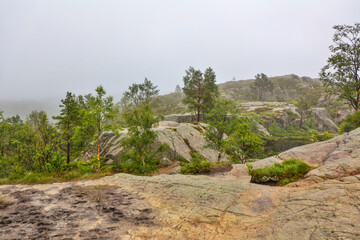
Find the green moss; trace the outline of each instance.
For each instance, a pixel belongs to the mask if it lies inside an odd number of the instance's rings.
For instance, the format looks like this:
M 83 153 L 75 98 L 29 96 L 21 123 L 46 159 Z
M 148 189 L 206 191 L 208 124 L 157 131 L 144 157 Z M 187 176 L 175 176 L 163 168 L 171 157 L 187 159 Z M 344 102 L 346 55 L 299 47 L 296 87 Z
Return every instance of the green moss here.
M 251 182 L 264 184 L 269 183 L 275 183 L 278 185 L 285 185 L 292 182 L 296 181 L 304 176 L 307 172 L 311 170 L 311 167 L 307 164 L 297 159 L 290 159 L 285 161 L 281 164 L 277 163 L 265 168 L 253 169 L 252 165 L 248 164 L 248 172 L 251 176 Z

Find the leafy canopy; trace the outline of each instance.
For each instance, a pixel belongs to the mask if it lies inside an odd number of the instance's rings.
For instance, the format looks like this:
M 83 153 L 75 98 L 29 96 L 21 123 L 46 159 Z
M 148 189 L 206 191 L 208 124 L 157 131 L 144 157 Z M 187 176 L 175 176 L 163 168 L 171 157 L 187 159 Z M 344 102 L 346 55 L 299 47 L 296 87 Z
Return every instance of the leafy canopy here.
M 125 165 L 130 162 L 131 166 L 135 171 L 135 173 L 142 174 L 155 169 L 158 167 L 159 159 L 159 154 L 165 150 L 165 146 L 161 145 L 156 147 L 154 145 L 157 136 L 156 132 L 152 128 L 159 122 L 160 118 L 156 116 L 152 110 L 149 105 L 143 105 L 135 109 L 130 112 L 123 113 L 123 117 L 125 120 L 128 131 L 127 136 L 121 142 L 121 144 L 125 149 L 121 157 L 122 161 Z
M 260 135 L 253 132 L 251 121 L 249 118 L 236 115 L 236 108 L 234 102 L 223 99 L 219 99 L 215 102 L 214 106 L 207 115 L 208 123 L 206 134 L 209 140 L 209 144 L 208 146 L 220 152 L 218 159 L 220 159 L 222 153 L 226 153 L 232 161 L 237 163 L 239 162 L 244 163 L 247 158 L 260 157 L 263 152 L 263 141 Z
M 200 70 L 193 69 L 195 68 L 191 67 L 187 70 L 186 69 L 186 74 L 183 78 L 184 84 L 183 91 L 185 95 L 183 102 L 192 110 L 196 113 L 197 121 L 200 121 L 200 114 L 207 111 L 211 109 L 216 99 L 219 95 L 218 87 L 216 84 L 216 77 L 215 73 L 211 67 L 207 68 L 203 74 Z
M 136 107 L 142 104 L 149 104 L 152 97 L 156 96 L 159 94 L 159 90 L 158 90 L 156 85 L 154 85 L 151 81 L 146 78 L 145 78 L 144 82 L 140 84 L 133 84 L 129 86 L 128 91 L 124 92 L 121 102 L 121 105 L 124 111 L 132 107 Z
M 333 44 L 329 48 L 332 54 L 328 59 L 326 64 L 322 69 L 320 73 L 320 77 L 330 94 L 338 95 L 339 98 L 348 102 L 350 106 L 352 106 L 356 112 L 359 111 L 360 93 L 360 79 L 359 75 L 360 67 L 360 23 L 355 23 L 355 26 L 347 25 L 336 25 L 333 27 L 335 31 L 333 38 Z
M 260 101 L 264 100 L 264 97 L 267 92 L 269 92 L 273 91 L 274 87 L 274 85 L 272 81 L 263 73 L 259 74 L 258 73 L 255 77 L 255 81 L 251 84 L 251 90 L 256 99 Z

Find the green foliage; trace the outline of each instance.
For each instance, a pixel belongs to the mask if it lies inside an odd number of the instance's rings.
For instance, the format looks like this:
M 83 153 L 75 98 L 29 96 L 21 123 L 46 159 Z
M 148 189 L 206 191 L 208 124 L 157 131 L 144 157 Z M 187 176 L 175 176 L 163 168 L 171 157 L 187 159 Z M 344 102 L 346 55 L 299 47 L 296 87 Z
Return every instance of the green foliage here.
M 182 174 L 192 174 L 203 173 L 207 173 L 211 171 L 212 163 L 200 154 L 196 152 L 191 152 L 191 158 L 190 162 L 182 162 L 181 165 L 182 166 L 180 171 L 181 171 Z
M 260 183 L 269 183 L 273 182 L 278 184 L 283 185 L 296 181 L 300 178 L 302 178 L 305 174 L 311 170 L 311 167 L 305 163 L 297 159 L 288 159 L 290 160 L 285 160 L 282 164 L 276 163 L 268 167 L 256 169 L 253 169 L 253 166 L 251 164 L 247 164 L 248 168 L 248 172 L 251 177 L 251 182 Z
M 250 126 L 250 120 L 247 118 L 240 118 L 235 126 L 235 130 L 228 137 L 224 145 L 224 149 L 226 153 L 230 156 L 231 160 L 236 163 L 245 163 L 246 159 L 253 158 L 261 158 L 264 149 L 263 147 L 264 141 L 262 140 L 260 135 L 253 132 Z
M 263 142 L 260 135 L 253 132 L 255 131 L 256 125 L 254 121 L 247 117 L 240 117 L 236 115 L 236 108 L 234 102 L 222 99 L 218 99 L 215 103 L 213 107 L 206 116 L 208 120 L 208 126 L 205 134 L 209 140 L 208 146 L 220 152 L 219 157 L 220 158 L 223 152 L 227 153 L 233 162 L 238 163 L 244 163 L 246 159 L 254 157 L 261 157 L 263 150 Z
M 80 116 L 80 105 L 75 95 L 70 92 L 67 92 L 66 98 L 61 100 L 62 104 L 60 106 L 61 108 L 60 115 L 53 117 L 53 119 L 57 120 L 57 126 L 61 133 L 61 138 L 64 151 L 66 153 L 67 159 L 66 161 L 69 165 L 71 157 L 77 155 L 73 148 L 75 135 L 76 131 L 75 130 L 80 124 L 81 119 Z
M 255 81 L 251 84 L 250 88 L 255 99 L 261 101 L 264 99 L 264 95 L 268 92 L 272 92 L 274 88 L 274 85 L 272 81 L 263 73 L 259 74 L 258 73 L 255 77 Z
M 312 138 L 314 142 L 325 141 L 330 139 L 334 137 L 327 131 L 323 133 L 316 133 L 312 134 L 311 138 Z
M 98 153 L 97 157 L 98 161 L 98 171 L 101 167 L 100 152 L 100 136 L 103 131 L 107 125 L 106 120 L 115 118 L 117 114 L 116 110 L 113 103 L 113 97 L 111 96 L 105 97 L 106 92 L 101 85 L 96 88 L 96 96 L 90 97 L 87 103 L 87 107 L 85 111 L 85 119 L 88 124 L 96 129 L 97 136 L 96 141 L 97 139 L 97 145 Z
M 226 136 L 230 135 L 234 130 L 236 126 L 237 118 L 235 114 L 235 110 L 236 108 L 234 102 L 229 100 L 221 99 L 217 99 L 215 103 L 213 108 L 206 114 L 206 118 L 208 121 L 208 126 L 205 134 L 210 141 L 208 146 L 218 151 L 223 152 L 223 148 L 227 140 Z
M 200 121 L 200 117 L 201 113 L 205 113 L 212 108 L 215 100 L 219 95 L 218 88 L 216 84 L 216 77 L 215 73 L 212 68 L 207 68 L 203 74 L 200 70 L 196 70 L 192 67 L 186 70 L 186 74 L 183 78 L 184 84 L 183 90 L 185 97 L 183 100 L 184 104 L 188 105 L 189 109 L 194 110 L 196 114 L 197 121 Z
M 96 89 L 97 97 L 90 94 L 76 98 L 74 94 L 68 92 L 66 99 L 62 100 L 61 111 L 59 116 L 53 118 L 58 121 L 55 126 L 48 119 L 47 114 L 43 111 L 34 111 L 27 117 L 27 121 L 23 122 L 18 115 L 10 118 L 4 118 L 0 110 L 0 178 L 4 179 L 9 182 L 20 181 L 33 178 L 34 176 L 51 174 L 56 175 L 66 174 L 72 172 L 75 174 L 88 174 L 93 172 L 95 166 L 92 162 L 88 167 L 83 164 L 69 162 L 71 159 L 77 157 L 81 151 L 85 150 L 89 145 L 96 130 L 98 132 L 98 136 L 107 125 L 107 121 L 116 114 L 113 110 L 112 97 L 103 97 L 107 93 L 101 86 Z M 97 169 L 100 170 L 101 159 L 97 156 Z M 28 172 L 32 173 L 27 177 Z
M 354 26 L 348 25 L 337 25 L 333 27 L 335 31 L 333 38 L 333 44 L 329 48 L 333 55 L 328 58 L 327 63 L 322 69 L 320 73 L 320 77 L 324 84 L 330 94 L 333 94 L 346 101 L 353 107 L 356 112 L 359 111 L 360 93 L 360 23 L 355 23 Z
M 297 108 L 297 110 L 300 115 L 300 128 L 304 127 L 303 126 L 303 123 L 305 119 L 308 115 L 310 107 L 310 103 L 308 102 L 306 98 L 302 97 L 299 97 L 295 99 L 295 105 Z
M 128 172 L 133 171 L 137 174 L 143 174 L 153 170 L 159 167 L 160 154 L 165 151 L 167 146 L 161 145 L 156 147 L 154 145 L 157 135 L 155 131 L 151 128 L 159 122 L 160 118 L 155 116 L 149 105 L 145 105 L 131 111 L 123 114 L 125 120 L 128 127 L 128 133 L 126 138 L 122 140 L 121 144 L 125 149 L 121 156 L 121 167 Z
M 51 173 L 58 173 L 63 171 L 66 169 L 67 165 L 66 159 L 58 152 L 56 152 L 54 156 L 46 165 L 46 169 Z
M 150 99 L 157 95 L 158 95 L 159 91 L 156 85 L 154 85 L 151 81 L 146 78 L 145 78 L 144 82 L 140 84 L 133 84 L 129 86 L 129 90 L 124 92 L 120 105 L 121 105 L 121 109 L 123 112 L 128 110 L 133 107 L 137 107 L 143 104 L 143 105 L 150 104 Z
M 341 125 L 339 129 L 339 133 L 342 134 L 345 132 L 349 132 L 360 126 L 360 112 L 355 112 L 354 114 L 350 115 L 348 115 Z

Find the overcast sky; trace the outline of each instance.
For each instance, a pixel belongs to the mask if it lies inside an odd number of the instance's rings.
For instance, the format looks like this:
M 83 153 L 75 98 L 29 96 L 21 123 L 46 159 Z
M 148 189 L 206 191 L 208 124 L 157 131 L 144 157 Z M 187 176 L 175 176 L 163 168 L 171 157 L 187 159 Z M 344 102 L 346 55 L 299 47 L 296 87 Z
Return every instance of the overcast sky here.
M 0 0 L 0 100 L 27 99 L 45 99 L 51 97 L 64 97 L 67 90 L 79 94 L 85 94 L 93 91 L 101 83 L 108 92 L 116 98 L 133 83 L 140 83 L 146 77 L 158 85 L 162 94 L 173 91 L 178 83 L 182 86 L 182 77 L 189 65 L 202 70 L 211 65 L 217 75 L 217 82 L 223 82 L 235 79 L 250 79 L 257 73 L 265 72 L 269 77 L 294 73 L 301 76 L 317 77 L 320 70 L 330 53 L 328 49 L 333 33 L 332 26 L 338 24 L 353 24 L 360 21 L 360 0 L 340 0 L 336 1 L 326 0 L 217 0 L 131 0 L 127 1 L 115 0 Z

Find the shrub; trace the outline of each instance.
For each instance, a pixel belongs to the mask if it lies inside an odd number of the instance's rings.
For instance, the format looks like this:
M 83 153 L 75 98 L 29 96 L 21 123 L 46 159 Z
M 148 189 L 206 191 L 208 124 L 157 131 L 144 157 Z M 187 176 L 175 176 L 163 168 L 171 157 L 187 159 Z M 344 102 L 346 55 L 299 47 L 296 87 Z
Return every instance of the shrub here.
M 63 157 L 59 151 L 57 152 L 56 152 L 53 158 L 46 164 L 46 168 L 48 172 L 53 173 L 57 173 L 61 172 L 65 170 L 67 165 L 66 163 L 66 159 L 64 156 Z
M 183 174 L 190 174 L 203 173 L 207 173 L 211 171 L 212 163 L 200 154 L 196 152 L 191 152 L 191 162 L 182 162 L 181 165 L 182 165 L 181 172 Z
M 297 159 L 288 159 L 290 160 L 285 160 L 282 164 L 276 163 L 268 167 L 256 169 L 253 169 L 252 165 L 248 164 L 248 172 L 251 176 L 251 182 L 258 183 L 274 183 L 280 185 L 285 185 L 291 182 L 297 181 L 298 179 L 303 177 L 309 170 L 310 172 L 311 167 L 305 163 Z
M 121 164 L 120 167 L 124 173 L 128 173 L 136 175 L 148 175 L 152 172 L 156 171 L 159 167 L 159 165 L 150 164 L 146 165 L 143 165 L 133 161 L 129 162 L 126 162 Z
M 340 134 L 343 134 L 345 132 L 349 132 L 360 126 L 360 112 L 357 112 L 351 115 L 348 115 L 341 125 L 339 129 Z
M 146 174 L 159 168 L 159 161 L 162 153 L 168 151 L 168 146 L 164 144 L 157 145 L 155 141 L 157 137 L 157 133 L 152 128 L 159 123 L 160 117 L 156 117 L 149 105 L 145 105 L 137 108 L 130 112 L 124 113 L 123 116 L 128 127 L 128 135 L 121 142 L 121 144 L 124 149 L 120 156 L 120 166 L 125 172 L 137 174 L 137 175 Z
M 326 131 L 327 132 L 322 133 L 312 134 L 311 138 L 315 141 L 313 142 L 325 141 L 331 139 L 333 137 L 330 133 Z

